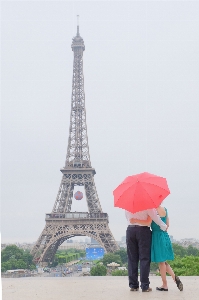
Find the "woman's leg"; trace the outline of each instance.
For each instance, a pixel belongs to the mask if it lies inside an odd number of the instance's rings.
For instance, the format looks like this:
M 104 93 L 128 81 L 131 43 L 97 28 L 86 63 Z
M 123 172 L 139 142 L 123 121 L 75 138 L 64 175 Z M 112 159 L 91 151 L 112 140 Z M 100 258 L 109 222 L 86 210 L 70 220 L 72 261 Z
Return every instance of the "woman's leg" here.
M 167 262 L 165 262 L 166 268 L 166 272 L 171 275 L 171 276 L 176 284 L 177 284 L 178 289 L 181 291 L 183 291 L 183 285 L 181 281 L 178 276 L 176 276 L 174 272 L 170 266 Z
M 175 283 L 175 274 L 170 265 L 166 262 L 165 263 L 166 267 L 166 271 L 173 279 Z
M 166 266 L 165 262 L 160 262 L 159 265 L 160 272 L 162 280 L 163 283 L 162 288 L 168 289 L 166 277 Z

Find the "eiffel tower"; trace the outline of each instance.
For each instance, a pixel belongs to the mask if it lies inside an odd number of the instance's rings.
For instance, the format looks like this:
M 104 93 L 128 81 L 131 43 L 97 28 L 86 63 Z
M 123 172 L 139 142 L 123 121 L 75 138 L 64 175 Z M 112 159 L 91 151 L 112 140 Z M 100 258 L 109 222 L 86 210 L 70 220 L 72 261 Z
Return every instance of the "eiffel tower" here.
M 66 240 L 72 237 L 79 236 L 87 236 L 92 238 L 98 242 L 107 252 L 113 252 L 117 250 L 118 246 L 109 228 L 108 214 L 103 212 L 100 203 L 94 181 L 95 170 L 91 165 L 88 142 L 86 119 L 84 86 L 83 65 L 83 52 L 85 49 L 84 42 L 79 33 L 79 25 L 78 23 L 76 36 L 72 39 L 72 50 L 74 53 L 72 89 L 71 105 L 70 126 L 67 153 L 65 167 L 60 170 L 63 174 L 60 186 L 54 206 L 51 213 L 47 213 L 45 218 L 46 224 L 32 251 L 34 257 L 34 261 L 43 265 L 52 262 L 55 254 L 59 246 Z M 76 186 L 84 186 L 88 209 L 88 212 L 71 212 L 71 208 L 74 188 Z

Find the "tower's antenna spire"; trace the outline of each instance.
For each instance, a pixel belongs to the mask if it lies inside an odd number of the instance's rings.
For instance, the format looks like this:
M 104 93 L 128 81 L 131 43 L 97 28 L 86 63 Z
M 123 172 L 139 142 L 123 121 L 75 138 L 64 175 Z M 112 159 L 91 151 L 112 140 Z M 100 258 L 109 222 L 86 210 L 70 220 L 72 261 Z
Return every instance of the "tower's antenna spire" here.
M 77 15 L 77 36 L 79 36 L 79 15 Z

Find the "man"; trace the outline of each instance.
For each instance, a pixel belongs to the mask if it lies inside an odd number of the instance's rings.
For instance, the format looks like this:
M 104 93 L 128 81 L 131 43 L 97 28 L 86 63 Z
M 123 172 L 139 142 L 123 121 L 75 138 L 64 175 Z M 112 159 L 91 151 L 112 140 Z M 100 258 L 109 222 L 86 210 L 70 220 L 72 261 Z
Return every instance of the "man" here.
M 138 270 L 138 263 L 140 260 L 140 276 L 141 286 L 142 292 L 149 292 L 153 290 L 149 287 L 150 281 L 149 283 L 149 278 L 151 255 L 151 231 L 149 226 L 144 226 L 136 222 L 133 226 L 130 222 L 130 219 L 133 218 L 141 220 L 146 220 L 149 215 L 153 221 L 160 226 L 163 231 L 167 230 L 167 225 L 162 221 L 157 213 L 156 209 L 147 209 L 149 210 L 144 210 L 136 213 L 132 213 L 128 211 L 125 211 L 126 216 L 128 224 L 126 234 L 126 238 L 128 261 L 128 266 L 129 286 L 131 291 L 139 291 Z

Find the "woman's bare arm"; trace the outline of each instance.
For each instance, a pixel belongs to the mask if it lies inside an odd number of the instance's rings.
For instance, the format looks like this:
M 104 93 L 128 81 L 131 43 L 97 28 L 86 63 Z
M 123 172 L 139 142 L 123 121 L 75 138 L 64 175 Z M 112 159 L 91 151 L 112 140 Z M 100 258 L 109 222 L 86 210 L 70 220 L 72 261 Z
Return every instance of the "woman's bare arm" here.
M 166 220 L 167 230 L 169 226 L 169 218 L 167 216 Z
M 148 215 L 147 220 L 141 220 L 133 218 L 130 219 L 130 222 L 131 224 L 138 223 L 142 225 L 149 226 L 151 225 L 152 220 L 150 216 L 149 217 Z

